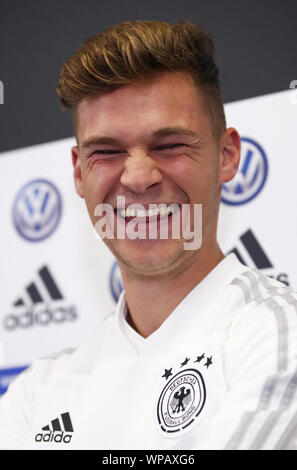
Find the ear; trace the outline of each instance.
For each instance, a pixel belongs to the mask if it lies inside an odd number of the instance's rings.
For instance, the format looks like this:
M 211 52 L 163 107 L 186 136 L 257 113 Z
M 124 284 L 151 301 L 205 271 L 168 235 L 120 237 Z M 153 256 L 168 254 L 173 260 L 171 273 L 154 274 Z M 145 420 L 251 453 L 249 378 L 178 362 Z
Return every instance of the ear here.
M 236 129 L 232 128 L 229 128 L 225 130 L 221 140 L 221 145 L 220 160 L 221 158 L 220 167 L 220 183 L 224 183 L 230 181 L 234 177 L 237 172 L 240 160 L 240 137 Z
M 71 148 L 72 158 L 73 169 L 74 169 L 73 173 L 75 188 L 78 195 L 83 198 L 84 196 L 83 191 L 83 187 L 81 171 L 81 167 L 80 160 L 78 154 L 78 148 L 79 147 L 75 146 Z

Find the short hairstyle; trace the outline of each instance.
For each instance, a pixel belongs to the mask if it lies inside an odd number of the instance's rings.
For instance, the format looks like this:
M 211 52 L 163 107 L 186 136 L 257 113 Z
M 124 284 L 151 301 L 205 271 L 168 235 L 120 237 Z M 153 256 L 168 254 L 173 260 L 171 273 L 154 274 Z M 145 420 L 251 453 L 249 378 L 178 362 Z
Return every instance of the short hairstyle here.
M 214 136 L 218 137 L 226 128 L 226 122 L 219 81 L 219 71 L 214 61 L 214 45 L 210 34 L 201 26 L 189 21 L 182 21 L 172 25 L 165 22 L 136 20 L 117 24 L 94 36 L 86 39 L 82 45 L 69 60 L 65 62 L 60 75 L 57 92 L 64 107 L 73 110 L 75 119 L 76 110 L 79 103 L 103 93 L 107 93 L 128 84 L 153 78 L 162 72 L 185 72 L 190 74 L 201 91 L 211 120 L 211 125 Z

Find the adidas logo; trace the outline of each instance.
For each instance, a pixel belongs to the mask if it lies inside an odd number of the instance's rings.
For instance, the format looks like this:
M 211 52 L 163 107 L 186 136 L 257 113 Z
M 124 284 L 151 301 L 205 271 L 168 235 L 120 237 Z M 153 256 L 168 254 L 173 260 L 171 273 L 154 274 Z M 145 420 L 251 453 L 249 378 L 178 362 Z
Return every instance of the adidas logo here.
M 4 328 L 11 331 L 17 328 L 27 328 L 36 325 L 46 326 L 50 323 L 54 323 L 59 324 L 65 321 L 73 321 L 78 317 L 75 305 L 66 305 L 62 294 L 47 266 L 43 266 L 38 272 L 37 280 L 26 286 L 25 291 L 22 297 L 17 298 L 13 305 L 14 312 L 4 316 L 3 323 Z
M 51 425 L 47 425 L 42 428 L 42 431 L 49 431 L 44 433 L 37 433 L 35 437 L 36 442 L 42 442 L 70 443 L 73 434 L 68 434 L 74 432 L 69 412 L 65 412 L 60 415 L 61 421 L 57 418 L 51 421 Z
M 240 241 L 242 245 L 240 249 L 235 247 L 229 251 L 229 253 L 233 252 L 237 257 L 239 261 L 247 266 L 255 265 L 256 269 L 270 269 L 274 268 L 274 266 L 266 253 L 258 240 L 254 234 L 251 229 L 249 229 L 239 237 Z M 273 277 L 287 285 L 289 285 L 288 276 L 286 273 L 281 273 L 277 275 L 270 275 L 268 276 Z

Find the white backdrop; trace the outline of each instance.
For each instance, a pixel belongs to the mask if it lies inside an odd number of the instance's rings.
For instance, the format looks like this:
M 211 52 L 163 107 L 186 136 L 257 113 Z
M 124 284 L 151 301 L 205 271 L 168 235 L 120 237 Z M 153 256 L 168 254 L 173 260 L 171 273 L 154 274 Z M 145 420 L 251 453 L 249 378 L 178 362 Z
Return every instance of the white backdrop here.
M 253 139 L 260 145 L 265 152 L 268 162 L 268 169 L 266 182 L 256 197 L 247 203 L 240 205 L 233 205 L 221 204 L 219 223 L 218 237 L 223 249 L 228 251 L 236 247 L 248 265 L 257 267 L 255 263 L 241 242 L 240 237 L 250 229 L 256 238 L 272 264 L 273 268 L 263 269 L 263 273 L 278 277 L 282 280 L 287 279 L 292 287 L 297 288 L 297 252 L 296 248 L 297 230 L 296 205 L 297 201 L 297 187 L 296 183 L 297 165 L 297 140 L 296 136 L 297 114 L 297 103 L 292 100 L 293 94 L 290 90 L 232 103 L 225 106 L 228 125 L 236 127 L 241 136 Z M 244 147 L 240 158 L 244 161 Z
M 75 139 L 71 138 L 4 153 L 0 156 L 1 235 L 0 255 L 0 272 L 1 293 L 0 300 L 0 340 L 3 346 L 4 358 L 0 371 L 0 393 L 5 391 L 7 385 L 17 372 L 35 359 L 82 343 L 102 318 L 115 308 L 115 297 L 122 287 L 118 269 L 112 270 L 114 259 L 92 228 L 84 203 L 76 194 L 74 189 L 70 151 Z M 238 177 L 224 189 L 219 219 L 218 238 L 224 253 L 234 250 L 248 264 L 297 288 L 296 240 L 297 228 L 295 209 L 297 198 L 297 140 L 296 135 L 297 105 L 292 98 L 293 91 L 285 91 L 225 105 L 228 126 L 236 127 L 242 137 L 242 160 Z M 40 236 L 41 240 L 28 240 L 34 233 Z M 61 211 L 57 202 L 60 195 Z

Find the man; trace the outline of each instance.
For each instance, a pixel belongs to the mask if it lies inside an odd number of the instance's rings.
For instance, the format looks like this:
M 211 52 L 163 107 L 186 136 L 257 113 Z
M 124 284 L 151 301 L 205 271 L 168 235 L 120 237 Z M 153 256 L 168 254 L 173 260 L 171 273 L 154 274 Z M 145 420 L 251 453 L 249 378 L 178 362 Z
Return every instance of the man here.
M 118 261 L 125 287 L 114 313 L 107 316 L 87 343 L 74 351 L 37 361 L 12 384 L 0 403 L 0 437 L 3 448 L 70 449 L 283 449 L 296 447 L 296 408 L 297 298 L 293 290 L 241 264 L 232 253 L 225 257 L 217 243 L 216 235 L 221 185 L 234 177 L 239 166 L 240 138 L 234 127 L 227 130 L 219 85 L 218 70 L 213 61 L 213 44 L 208 34 L 200 27 L 182 21 L 175 25 L 159 22 L 134 21 L 117 25 L 88 40 L 63 67 L 57 91 L 64 105 L 73 110 L 77 145 L 72 148 L 75 187 L 78 194 L 84 198 L 92 222 Z

